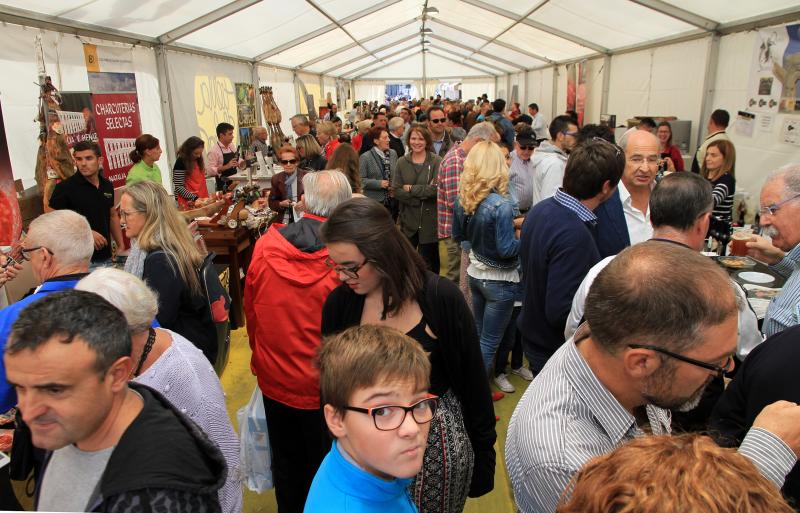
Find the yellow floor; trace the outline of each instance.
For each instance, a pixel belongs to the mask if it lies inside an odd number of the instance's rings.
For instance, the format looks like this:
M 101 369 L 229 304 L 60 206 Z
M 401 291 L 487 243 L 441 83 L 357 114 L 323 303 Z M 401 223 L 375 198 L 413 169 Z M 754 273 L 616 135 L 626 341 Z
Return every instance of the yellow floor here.
M 496 445 L 497 455 L 497 466 L 494 491 L 480 498 L 468 500 L 464 511 L 468 513 L 511 513 L 515 512 L 511 488 L 503 463 L 503 452 L 508 421 L 518 400 L 529 383 L 516 376 L 510 374 L 509 379 L 518 390 L 512 394 L 507 394 L 505 398 L 495 403 L 495 410 L 500 419 L 497 426 L 498 440 Z M 251 354 L 245 328 L 232 332 L 230 360 L 221 381 L 226 394 L 228 411 L 237 430 L 236 411 L 247 403 L 254 388 L 256 381 L 249 368 Z M 273 513 L 277 511 L 274 492 L 270 491 L 261 495 L 245 490 L 244 513 L 265 512 Z

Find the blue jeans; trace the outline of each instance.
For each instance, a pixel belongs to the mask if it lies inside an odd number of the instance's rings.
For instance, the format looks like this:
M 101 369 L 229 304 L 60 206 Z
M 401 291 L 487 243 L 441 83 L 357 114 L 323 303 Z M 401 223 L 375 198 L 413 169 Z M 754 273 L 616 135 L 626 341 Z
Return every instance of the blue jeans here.
M 512 315 L 515 296 L 516 284 L 504 281 L 486 280 L 480 280 L 469 276 L 469 283 L 472 296 L 473 313 L 475 318 L 477 331 L 479 336 L 482 356 L 487 375 L 490 371 L 496 354 Z

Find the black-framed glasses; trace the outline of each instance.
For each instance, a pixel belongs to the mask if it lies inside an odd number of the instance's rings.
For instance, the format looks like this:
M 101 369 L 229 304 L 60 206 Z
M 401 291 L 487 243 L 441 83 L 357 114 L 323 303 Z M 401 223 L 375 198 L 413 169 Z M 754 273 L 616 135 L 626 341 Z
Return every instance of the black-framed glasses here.
M 535 150 L 537 146 L 533 145 L 519 145 L 519 148 L 522 150 Z
M 43 249 L 52 255 L 54 253 L 45 246 L 36 246 L 29 248 L 21 248 L 20 253 L 21 261 L 27 261 L 32 260 L 28 254 L 32 252 L 36 251 L 40 249 Z
M 353 265 L 349 266 L 340 266 L 335 263 L 329 256 L 325 262 L 326 265 L 337 273 L 342 273 L 346 276 L 351 279 L 358 279 L 359 277 L 358 273 L 370 260 L 366 260 L 360 264 Z
M 768 214 L 774 216 L 779 209 L 785 204 L 793 200 L 800 198 L 800 193 L 794 196 L 786 199 L 779 202 L 759 209 L 759 212 L 762 216 Z
M 716 373 L 718 377 L 721 377 L 730 370 L 733 364 L 733 356 L 729 355 L 722 366 L 716 365 L 691 358 L 656 346 L 637 344 L 628 344 L 628 347 L 635 349 L 646 349 L 654 351 L 678 360 Z
M 437 124 L 445 122 L 445 118 L 439 118 L 437 119 L 430 119 L 429 121 L 432 123 Z
M 411 412 L 412 417 L 417 424 L 424 424 L 430 422 L 433 418 L 438 407 L 438 396 L 431 396 L 409 406 L 393 405 L 389 405 L 370 408 L 365 408 L 350 406 L 345 406 L 346 410 L 367 414 L 372 417 L 376 429 L 383 431 L 392 431 L 399 428 L 405 420 L 407 413 Z
M 297 162 L 297 159 L 287 159 L 289 160 L 280 159 L 280 162 L 285 165 L 294 164 L 298 163 Z

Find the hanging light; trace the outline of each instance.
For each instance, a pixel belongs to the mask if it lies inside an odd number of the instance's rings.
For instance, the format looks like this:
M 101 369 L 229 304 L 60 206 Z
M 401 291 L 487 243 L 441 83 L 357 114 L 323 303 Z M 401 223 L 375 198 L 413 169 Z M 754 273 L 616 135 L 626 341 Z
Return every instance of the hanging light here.
M 426 34 L 434 33 L 432 32 L 434 31 L 430 28 L 426 27 L 421 30 L 421 33 Z
M 439 12 L 439 10 L 435 7 L 425 7 L 423 10 L 423 14 L 438 14 Z

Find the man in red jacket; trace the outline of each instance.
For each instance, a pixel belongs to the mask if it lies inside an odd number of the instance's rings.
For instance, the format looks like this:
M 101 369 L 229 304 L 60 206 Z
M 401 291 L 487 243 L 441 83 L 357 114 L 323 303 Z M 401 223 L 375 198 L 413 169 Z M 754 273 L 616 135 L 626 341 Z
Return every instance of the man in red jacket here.
M 323 304 L 330 291 L 340 284 L 336 273 L 325 264 L 329 254 L 319 237 L 319 228 L 337 205 L 351 197 L 351 188 L 344 173 L 332 170 L 306 174 L 303 178 L 305 214 L 299 221 L 288 225 L 273 224 L 267 233 L 256 242 L 247 276 L 244 299 L 248 334 L 252 352 L 251 367 L 263 395 L 272 453 L 272 468 L 279 513 L 301 513 L 314 475 L 331 446 L 320 407 L 319 377 L 313 361 L 321 341 L 320 327 Z

